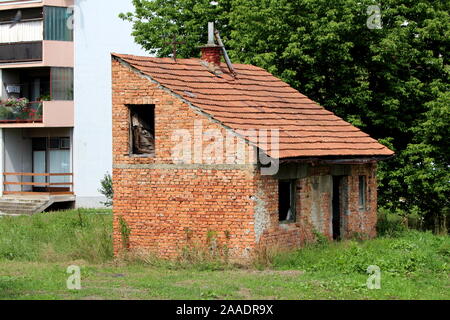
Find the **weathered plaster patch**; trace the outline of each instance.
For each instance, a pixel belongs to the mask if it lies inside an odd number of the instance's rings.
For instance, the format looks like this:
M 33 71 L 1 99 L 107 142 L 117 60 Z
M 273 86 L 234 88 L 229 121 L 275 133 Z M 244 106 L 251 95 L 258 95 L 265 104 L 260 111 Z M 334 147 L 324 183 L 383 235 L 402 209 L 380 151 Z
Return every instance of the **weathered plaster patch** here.
M 252 196 L 252 200 L 254 201 L 254 213 L 255 225 L 254 223 L 256 241 L 258 244 L 264 232 L 268 227 L 270 223 L 269 213 L 267 211 L 266 206 L 266 202 L 262 199 L 264 198 L 264 194 L 260 187 L 258 188 L 258 192 L 256 196 Z

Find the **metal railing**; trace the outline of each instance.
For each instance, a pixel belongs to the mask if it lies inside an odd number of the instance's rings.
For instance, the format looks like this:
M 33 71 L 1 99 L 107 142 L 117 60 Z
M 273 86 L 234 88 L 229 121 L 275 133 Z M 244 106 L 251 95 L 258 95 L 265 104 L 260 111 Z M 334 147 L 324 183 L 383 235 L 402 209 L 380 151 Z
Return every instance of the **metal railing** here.
M 43 101 L 38 101 L 36 102 L 29 102 L 25 107 L 19 106 L 10 106 L 4 103 L 0 103 L 0 123 L 39 123 L 43 122 Z
M 33 194 L 40 193 L 63 194 L 73 194 L 73 173 L 4 173 L 4 182 L 3 182 L 5 195 L 12 194 Z M 69 177 L 70 181 L 58 182 L 51 182 L 51 177 Z M 33 180 L 37 177 L 40 178 L 44 178 L 45 182 L 25 181 L 24 177 L 29 177 L 28 181 L 29 180 Z M 12 186 L 20 187 L 20 190 L 13 191 L 7 190 Z M 46 189 L 46 191 L 41 191 L 37 192 L 33 191 L 33 187 L 37 187 L 41 189 Z M 16 181 L 7 181 L 9 177 L 13 177 L 17 177 Z M 28 186 L 27 190 L 24 189 Z
M 0 63 L 3 64 L 9 63 L 30 62 L 37 62 L 43 60 L 43 41 L 26 41 L 28 42 L 8 43 L 0 43 Z

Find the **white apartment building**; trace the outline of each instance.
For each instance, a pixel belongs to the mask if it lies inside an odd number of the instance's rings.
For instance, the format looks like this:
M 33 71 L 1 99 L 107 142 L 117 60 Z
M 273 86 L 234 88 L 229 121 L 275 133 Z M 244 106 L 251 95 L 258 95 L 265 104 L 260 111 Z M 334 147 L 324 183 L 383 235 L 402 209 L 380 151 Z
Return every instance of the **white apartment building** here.
M 42 200 L 33 207 L 28 200 L 29 211 L 39 211 L 55 202 L 60 202 L 87 208 L 101 207 L 104 198 L 98 191 L 102 177 L 112 169 L 111 86 L 111 52 L 128 52 L 140 55 L 144 54 L 131 35 L 131 25 L 118 17 L 119 13 L 133 10 L 132 0 L 0 0 L 0 205 L 0 212 L 8 212 L 12 203 L 35 198 Z

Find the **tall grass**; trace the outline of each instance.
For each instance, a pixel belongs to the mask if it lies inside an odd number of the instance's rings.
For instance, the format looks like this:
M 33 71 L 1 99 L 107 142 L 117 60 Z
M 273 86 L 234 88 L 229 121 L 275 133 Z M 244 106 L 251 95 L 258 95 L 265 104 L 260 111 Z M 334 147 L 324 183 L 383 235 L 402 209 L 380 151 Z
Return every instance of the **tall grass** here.
M 379 266 L 383 272 L 393 275 L 412 275 L 416 273 L 430 273 L 444 275 L 450 273 L 450 238 L 446 236 L 438 236 L 428 232 L 410 230 L 398 234 L 394 237 L 388 236 L 363 242 L 357 241 L 345 241 L 334 243 L 315 245 L 310 245 L 304 248 L 288 254 L 282 254 L 274 258 L 273 267 L 281 269 L 296 269 L 315 272 L 325 272 L 349 274 L 366 274 L 368 266 L 373 265 Z
M 110 211 L 73 210 L 68 211 L 44 213 L 32 216 L 12 217 L 0 217 L 0 260 L 34 261 L 43 262 L 57 262 L 79 260 L 84 260 L 91 263 L 100 263 L 113 258 L 112 233 L 112 216 Z
M 407 275 L 424 273 L 444 275 L 450 273 L 450 238 L 417 231 L 405 231 L 395 225 L 394 230 L 379 238 L 367 241 L 357 241 L 351 240 L 334 243 L 321 241 L 298 250 L 288 252 L 274 248 L 265 248 L 255 251 L 253 267 L 258 269 L 271 268 L 286 270 L 295 270 L 349 274 L 365 274 L 369 265 L 377 265 L 385 272 L 395 275 Z M 110 211 L 97 211 L 73 210 L 61 212 L 44 213 L 32 216 L 0 218 L 0 260 L 44 262 L 61 262 L 81 260 L 91 263 L 102 263 L 113 259 L 112 230 L 112 215 Z M 208 242 L 204 248 L 195 246 L 185 248 L 177 261 L 168 262 L 147 254 L 131 254 L 123 260 L 128 263 L 141 262 L 163 268 L 178 269 L 221 270 L 237 267 L 228 260 L 228 248 L 214 247 Z

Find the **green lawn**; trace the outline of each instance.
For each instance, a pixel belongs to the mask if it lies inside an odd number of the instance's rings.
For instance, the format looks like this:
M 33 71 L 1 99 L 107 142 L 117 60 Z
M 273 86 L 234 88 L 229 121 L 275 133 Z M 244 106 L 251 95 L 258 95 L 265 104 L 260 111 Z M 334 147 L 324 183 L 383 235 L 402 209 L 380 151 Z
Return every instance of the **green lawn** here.
M 111 214 L 105 211 L 100 214 L 87 211 L 72 211 L 37 215 L 32 217 L 0 218 L 0 299 L 296 299 L 450 299 L 450 241 L 448 236 L 440 236 L 414 231 L 406 232 L 393 237 L 386 237 L 364 242 L 348 241 L 333 244 L 321 243 L 295 252 L 279 254 L 271 259 L 271 266 L 264 268 L 242 268 L 214 263 L 168 263 L 160 261 L 128 261 L 113 259 L 111 247 Z M 369 265 L 378 265 L 381 270 L 381 290 L 368 290 L 366 284 L 368 276 L 366 270 Z M 81 266 L 81 290 L 68 290 L 66 284 L 69 275 L 65 272 L 70 265 Z

